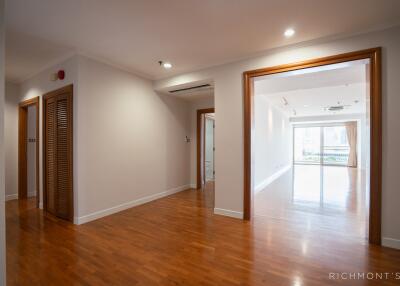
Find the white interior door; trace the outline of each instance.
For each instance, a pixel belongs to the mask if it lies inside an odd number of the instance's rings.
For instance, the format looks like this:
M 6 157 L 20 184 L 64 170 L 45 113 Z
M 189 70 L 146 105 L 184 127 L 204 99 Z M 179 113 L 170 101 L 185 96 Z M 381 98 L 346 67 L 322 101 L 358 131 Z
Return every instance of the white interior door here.
M 36 196 L 36 139 L 37 141 L 36 134 L 36 106 L 28 106 L 27 127 L 27 196 L 30 197 Z
M 206 116 L 205 121 L 205 177 L 206 181 L 209 181 L 214 179 L 214 119 Z

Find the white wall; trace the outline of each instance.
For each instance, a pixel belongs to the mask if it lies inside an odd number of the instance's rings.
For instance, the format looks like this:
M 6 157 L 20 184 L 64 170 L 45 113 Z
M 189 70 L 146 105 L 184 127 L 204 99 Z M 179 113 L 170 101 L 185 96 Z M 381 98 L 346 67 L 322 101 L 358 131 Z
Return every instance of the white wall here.
M 36 139 L 36 106 L 29 106 L 27 114 L 27 137 L 28 141 L 27 146 L 27 193 L 28 197 L 32 197 L 36 195 L 36 143 L 29 140 L 32 139 Z
M 75 177 L 76 187 L 78 191 L 79 202 L 76 214 L 82 221 L 86 220 L 86 216 L 102 210 L 132 202 L 168 191 L 181 190 L 189 187 L 190 177 L 190 144 L 185 141 L 185 136 L 189 136 L 190 130 L 190 111 L 188 102 L 170 96 L 160 95 L 153 91 L 151 82 L 138 77 L 84 57 L 79 57 L 79 90 L 75 100 L 78 108 L 74 110 L 79 128 L 75 132 L 78 147 L 74 150 L 77 161 L 75 165 L 78 173 Z
M 398 129 L 399 114 L 397 109 L 400 104 L 400 83 L 398 79 L 400 72 L 400 27 L 396 27 L 383 31 L 378 31 L 341 39 L 325 39 L 272 50 L 261 56 L 254 58 L 161 80 L 154 83 L 154 89 L 160 90 L 177 85 L 197 81 L 213 79 L 215 86 L 215 107 L 217 111 L 216 142 L 216 175 L 215 204 L 216 208 L 229 210 L 239 216 L 243 211 L 243 75 L 244 71 L 290 63 L 380 46 L 383 47 L 383 154 L 382 234 L 385 243 L 391 239 L 400 247 L 400 215 L 398 205 L 400 198 L 400 192 L 398 192 L 397 167 L 400 157 L 400 135 Z
M 18 115 L 19 91 L 19 85 L 7 82 L 5 90 L 5 159 L 5 188 L 6 200 L 13 199 L 17 199 L 18 189 Z
M 270 104 L 265 96 L 261 95 L 256 95 L 254 98 L 254 136 L 253 145 L 254 177 L 255 190 L 257 191 L 266 186 L 272 176 L 281 172 L 291 166 L 292 162 L 292 152 L 293 148 L 292 143 L 292 129 L 290 125 L 289 118 L 276 108 L 275 108 Z
M 46 70 L 21 84 L 21 99 L 27 99 L 70 84 L 74 84 L 73 114 L 74 182 L 74 215 L 76 223 L 82 223 L 174 192 L 189 188 L 190 184 L 190 144 L 185 142 L 185 136 L 190 134 L 190 104 L 180 99 L 157 94 L 153 91 L 151 82 L 112 67 L 81 56 L 76 56 L 48 70 Z M 66 80 L 53 82 L 49 80 L 50 74 L 62 68 L 66 71 Z M 40 181 L 41 193 L 43 188 Z
M 5 162 L 4 141 L 4 95 L 5 91 L 4 82 L 4 20 L 4 0 L 0 0 L 0 286 L 6 285 L 6 265 L 5 261 L 6 259 L 5 236 L 5 210 L 4 206 L 5 194 L 5 171 L 4 166 Z
M 190 113 L 191 131 L 190 136 L 191 140 L 190 147 L 190 177 L 191 187 L 194 188 L 196 187 L 197 177 L 197 170 L 196 172 L 197 164 L 197 147 L 196 149 L 197 135 L 196 131 L 197 129 L 197 110 L 199 109 L 214 108 L 214 97 L 210 96 L 205 98 L 197 99 L 190 102 Z

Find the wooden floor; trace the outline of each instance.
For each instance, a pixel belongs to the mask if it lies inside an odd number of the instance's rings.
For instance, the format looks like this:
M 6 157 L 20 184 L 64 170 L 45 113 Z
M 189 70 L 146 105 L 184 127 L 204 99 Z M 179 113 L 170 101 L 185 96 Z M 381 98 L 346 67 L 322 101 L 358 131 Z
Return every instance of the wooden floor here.
M 347 235 L 351 239 L 364 243 L 368 236 L 368 196 L 365 171 L 354 168 L 339 166 L 301 165 L 295 165 L 276 180 L 255 195 L 255 211 L 256 219 L 265 220 L 265 217 L 278 219 L 292 223 L 301 224 L 308 228 L 316 226 L 324 228 L 334 232 L 339 230 Z
M 329 280 L 329 272 L 386 272 L 391 273 L 400 272 L 400 251 L 361 243 L 356 239 L 349 239 L 345 233 L 322 225 L 308 225 L 292 221 L 260 216 L 252 222 L 248 222 L 212 214 L 213 190 L 209 187 L 205 192 L 189 190 L 79 226 L 45 216 L 42 212 L 34 207 L 34 199 L 23 202 L 12 201 L 6 202 L 7 222 L 7 281 L 8 285 L 166 285 L 376 285 L 399 285 L 400 281 L 393 276 L 383 280 Z

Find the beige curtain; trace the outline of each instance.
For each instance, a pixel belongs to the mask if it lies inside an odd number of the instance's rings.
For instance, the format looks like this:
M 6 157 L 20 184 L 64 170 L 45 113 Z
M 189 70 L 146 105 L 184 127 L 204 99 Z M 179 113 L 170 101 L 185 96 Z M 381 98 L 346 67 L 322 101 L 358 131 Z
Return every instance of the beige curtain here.
M 344 126 L 346 126 L 347 138 L 349 145 L 350 149 L 347 166 L 351 167 L 357 167 L 357 123 L 355 122 L 349 122 Z

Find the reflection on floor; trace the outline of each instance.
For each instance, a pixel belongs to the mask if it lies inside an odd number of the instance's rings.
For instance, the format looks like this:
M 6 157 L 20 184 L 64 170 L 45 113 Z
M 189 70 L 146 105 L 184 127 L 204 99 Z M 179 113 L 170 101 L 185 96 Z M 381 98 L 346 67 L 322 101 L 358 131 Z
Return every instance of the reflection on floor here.
M 313 228 L 325 229 L 334 232 L 340 232 L 357 239 L 363 240 L 367 237 L 368 211 L 365 173 L 355 168 L 351 168 L 336 166 L 304 165 L 294 165 L 294 167 L 266 188 L 255 195 L 255 214 L 259 219 L 272 218 L 279 219 L 298 224 L 303 225 L 308 229 Z
M 202 199 L 198 200 L 204 202 L 205 207 L 209 208 L 213 210 L 214 208 L 214 185 L 215 187 L 214 181 L 208 181 L 203 185 L 202 190 L 204 192 L 200 192 L 200 196 L 202 196 Z

